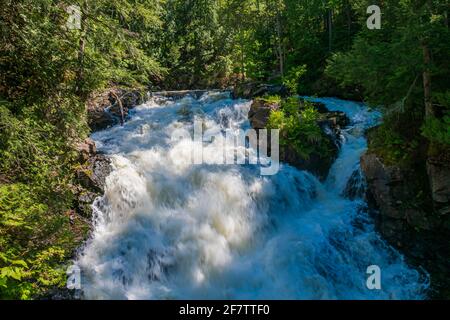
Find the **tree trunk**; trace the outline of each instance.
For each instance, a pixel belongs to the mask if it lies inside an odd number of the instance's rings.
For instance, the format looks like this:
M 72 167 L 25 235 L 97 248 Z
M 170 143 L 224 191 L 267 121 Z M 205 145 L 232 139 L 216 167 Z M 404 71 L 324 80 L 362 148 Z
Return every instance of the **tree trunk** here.
M 243 81 L 246 81 L 245 63 L 245 61 L 244 47 L 244 43 L 242 40 L 241 45 L 241 70 Z
M 447 27 L 448 29 L 449 27 L 449 21 L 448 12 L 446 9 L 445 14 L 445 24 Z
M 124 124 L 125 119 L 125 115 L 122 102 L 120 97 L 113 91 L 111 91 L 111 93 L 114 98 L 118 104 L 120 109 L 121 116 L 120 123 L 121 121 L 121 126 L 125 125 Z
M 282 33 L 281 20 L 280 13 L 278 10 L 277 15 L 277 27 L 278 43 L 279 61 L 280 73 L 282 78 L 284 78 L 284 54 L 282 42 Z
M 431 73 L 430 69 L 431 63 L 431 53 L 429 47 L 424 41 L 422 44 L 424 64 L 425 68 L 424 67 L 423 78 L 424 95 L 425 109 L 425 118 L 429 118 L 434 116 L 434 112 L 432 102 L 431 79 Z
M 333 29 L 332 31 L 333 26 L 332 15 L 332 9 L 329 9 L 328 12 L 327 25 L 328 23 L 328 33 L 329 37 L 328 38 L 329 50 L 331 53 L 332 49 L 332 39 L 333 33 L 332 35 Z
M 81 25 L 79 45 L 78 52 L 78 69 L 77 73 L 76 92 L 77 96 L 82 96 L 84 91 L 83 85 L 84 79 L 84 60 L 86 41 L 85 39 L 87 30 L 87 21 L 85 12 L 86 6 L 84 6 L 81 12 L 82 17 L 81 18 Z
M 346 2 L 346 10 L 347 26 L 347 37 L 350 44 L 352 42 L 351 35 L 351 23 L 352 25 L 351 16 L 351 6 L 348 0 Z
M 242 80 L 245 81 L 246 81 L 245 61 L 245 48 L 244 33 L 240 24 L 239 25 L 238 30 L 240 37 L 241 37 L 239 42 L 240 44 L 241 53 L 240 57 L 241 67 L 241 72 Z

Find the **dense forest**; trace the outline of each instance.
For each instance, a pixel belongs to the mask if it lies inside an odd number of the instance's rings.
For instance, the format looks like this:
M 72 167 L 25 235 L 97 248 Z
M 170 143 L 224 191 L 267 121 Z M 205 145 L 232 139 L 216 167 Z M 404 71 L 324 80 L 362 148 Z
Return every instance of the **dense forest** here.
M 362 101 L 383 111 L 384 120 L 369 144 L 386 162 L 407 165 L 430 154 L 448 157 L 450 148 L 450 33 L 447 0 L 169 0 L 3 0 L 0 9 L 1 44 L 0 51 L 0 298 L 28 299 L 43 296 L 51 289 L 65 284 L 65 263 L 84 239 L 89 228 L 85 218 L 74 215 L 75 170 L 80 164 L 73 145 L 89 136 L 85 106 L 92 94 L 114 87 L 129 88 L 141 90 L 227 88 L 244 83 L 254 82 L 284 85 L 291 94 L 333 96 Z M 381 29 L 367 28 L 368 6 L 378 4 L 382 12 Z M 71 4 L 81 8 L 80 28 L 69 27 Z

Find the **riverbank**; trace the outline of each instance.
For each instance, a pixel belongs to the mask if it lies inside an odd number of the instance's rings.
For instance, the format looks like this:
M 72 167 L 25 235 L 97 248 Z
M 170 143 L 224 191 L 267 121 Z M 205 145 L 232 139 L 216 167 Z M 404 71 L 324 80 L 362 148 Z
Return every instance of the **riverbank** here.
M 379 232 L 388 242 L 403 253 L 411 264 L 423 268 L 431 274 L 431 287 L 430 298 L 439 299 L 449 299 L 450 271 L 448 267 L 450 256 L 450 248 L 447 243 L 450 236 L 450 212 L 449 208 L 450 176 L 449 160 L 436 160 L 425 151 L 417 153 L 407 161 L 398 161 L 394 163 L 386 159 L 387 140 L 383 142 L 384 151 L 379 151 L 380 146 L 378 141 L 383 133 L 383 128 L 378 127 L 368 133 L 369 149 L 363 156 L 361 160 L 361 167 L 368 185 L 368 199 L 374 212 Z M 441 148 L 440 156 L 446 155 Z

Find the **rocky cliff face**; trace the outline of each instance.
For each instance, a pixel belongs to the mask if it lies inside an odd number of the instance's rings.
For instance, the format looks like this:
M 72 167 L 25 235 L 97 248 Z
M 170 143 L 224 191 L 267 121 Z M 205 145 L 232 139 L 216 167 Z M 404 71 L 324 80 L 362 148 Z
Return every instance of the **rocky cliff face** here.
M 80 165 L 76 172 L 76 175 L 78 184 L 75 188 L 75 206 L 80 214 L 89 217 L 92 212 L 91 206 L 95 199 L 103 192 L 106 178 L 112 171 L 110 159 L 104 155 L 97 153 L 95 142 L 90 139 L 87 139 L 78 143 L 75 147 L 79 154 L 79 161 Z M 139 90 L 131 90 L 116 88 L 112 88 L 103 92 L 93 94 L 88 100 L 87 105 L 88 123 L 92 132 L 102 130 L 125 121 L 129 114 L 129 110 L 144 102 L 144 96 Z
M 436 223 L 433 218 L 431 212 L 427 212 L 415 206 L 414 200 L 420 191 L 413 187 L 418 177 L 419 173 L 395 166 L 388 166 L 384 165 L 382 160 L 375 154 L 367 153 L 361 159 L 361 167 L 373 196 L 374 201 L 380 209 L 384 217 L 398 220 L 402 220 L 407 224 L 417 228 L 429 230 Z
M 434 202 L 434 206 L 441 216 L 450 216 L 450 160 L 437 157 L 429 157 L 427 161 L 427 170 L 431 192 L 432 198 Z
M 415 264 L 424 267 L 432 276 L 432 287 L 438 291 L 438 298 L 449 294 L 447 290 L 450 280 L 450 247 L 448 243 L 450 236 L 450 167 L 449 162 L 443 162 L 431 157 L 426 163 L 420 163 L 413 167 L 384 164 L 382 159 L 373 153 L 369 152 L 361 157 L 361 169 L 367 182 L 368 196 L 376 213 L 375 215 L 379 231 L 388 242 L 398 248 Z
M 75 188 L 75 206 L 78 212 L 85 217 L 90 217 L 92 213 L 91 206 L 95 199 L 104 192 L 104 188 L 107 176 L 112 172 L 112 168 L 110 159 L 104 155 L 97 153 L 95 145 L 95 142 L 88 138 L 84 141 L 79 143 L 76 148 L 80 155 L 80 165 L 76 171 L 76 176 L 78 184 Z

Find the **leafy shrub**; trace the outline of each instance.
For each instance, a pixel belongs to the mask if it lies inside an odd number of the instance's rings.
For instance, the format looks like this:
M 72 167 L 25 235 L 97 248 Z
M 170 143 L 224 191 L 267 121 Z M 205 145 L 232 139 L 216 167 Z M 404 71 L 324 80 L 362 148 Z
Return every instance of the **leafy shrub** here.
M 441 119 L 433 118 L 427 119 L 425 123 L 422 128 L 422 132 L 425 137 L 431 141 L 436 142 L 441 144 L 445 144 L 450 145 L 450 113 Z
M 280 96 L 276 95 L 267 95 L 265 96 L 257 99 L 260 99 L 267 103 L 272 104 L 276 104 L 280 105 L 282 101 L 282 98 Z
M 369 135 L 369 148 L 384 159 L 384 163 L 388 164 L 405 165 L 415 160 L 416 153 L 418 150 L 420 136 L 406 136 L 400 131 L 396 127 L 392 122 L 392 120 L 386 118 L 386 122 L 374 129 Z
M 80 220 L 70 222 L 69 215 L 73 200 L 72 190 L 74 162 L 76 155 L 71 146 L 71 137 L 77 133 L 83 135 L 84 124 L 76 115 L 76 102 L 71 105 L 60 103 L 59 109 L 51 108 L 45 110 L 48 105 L 41 102 L 40 107 L 33 105 L 24 109 L 26 115 L 15 115 L 9 111 L 12 105 L 2 101 L 0 106 L 0 178 L 3 177 L 0 187 L 0 298 L 13 299 L 29 299 L 44 293 L 50 288 L 62 286 L 65 280 L 65 271 L 61 266 L 70 256 L 75 247 L 79 244 L 80 235 L 87 231 L 87 225 Z M 41 119 L 40 113 L 46 113 L 47 121 Z
M 301 65 L 299 66 L 291 68 L 283 80 L 283 83 L 288 89 L 291 94 L 297 94 L 298 92 L 301 77 L 307 72 L 306 65 Z
M 300 103 L 299 99 L 295 97 L 290 97 L 283 101 L 282 100 L 281 106 L 284 111 L 289 115 L 297 115 L 299 111 L 302 106 Z
M 442 113 L 442 117 L 438 118 L 436 117 L 427 119 L 422 127 L 422 134 L 428 139 L 432 142 L 444 145 L 450 145 L 450 90 L 445 93 L 437 94 L 435 96 L 435 105 L 440 106 L 441 108 L 440 113 Z
M 29 299 L 44 292 L 51 287 L 62 287 L 65 282 L 65 271 L 61 264 L 68 258 L 76 244 L 68 216 L 58 214 L 52 211 L 48 205 L 40 201 L 32 187 L 24 184 L 17 183 L 0 186 L 0 298 L 7 299 Z
M 294 98 L 296 100 L 290 99 L 283 103 L 281 109 L 272 111 L 269 118 L 268 129 L 280 129 L 280 144 L 283 146 L 292 146 L 299 156 L 308 160 L 313 152 L 323 157 L 329 156 L 331 151 L 331 144 L 329 140 L 318 125 L 319 117 L 319 113 L 311 103 L 306 102 L 303 108 L 299 108 L 298 100 Z

